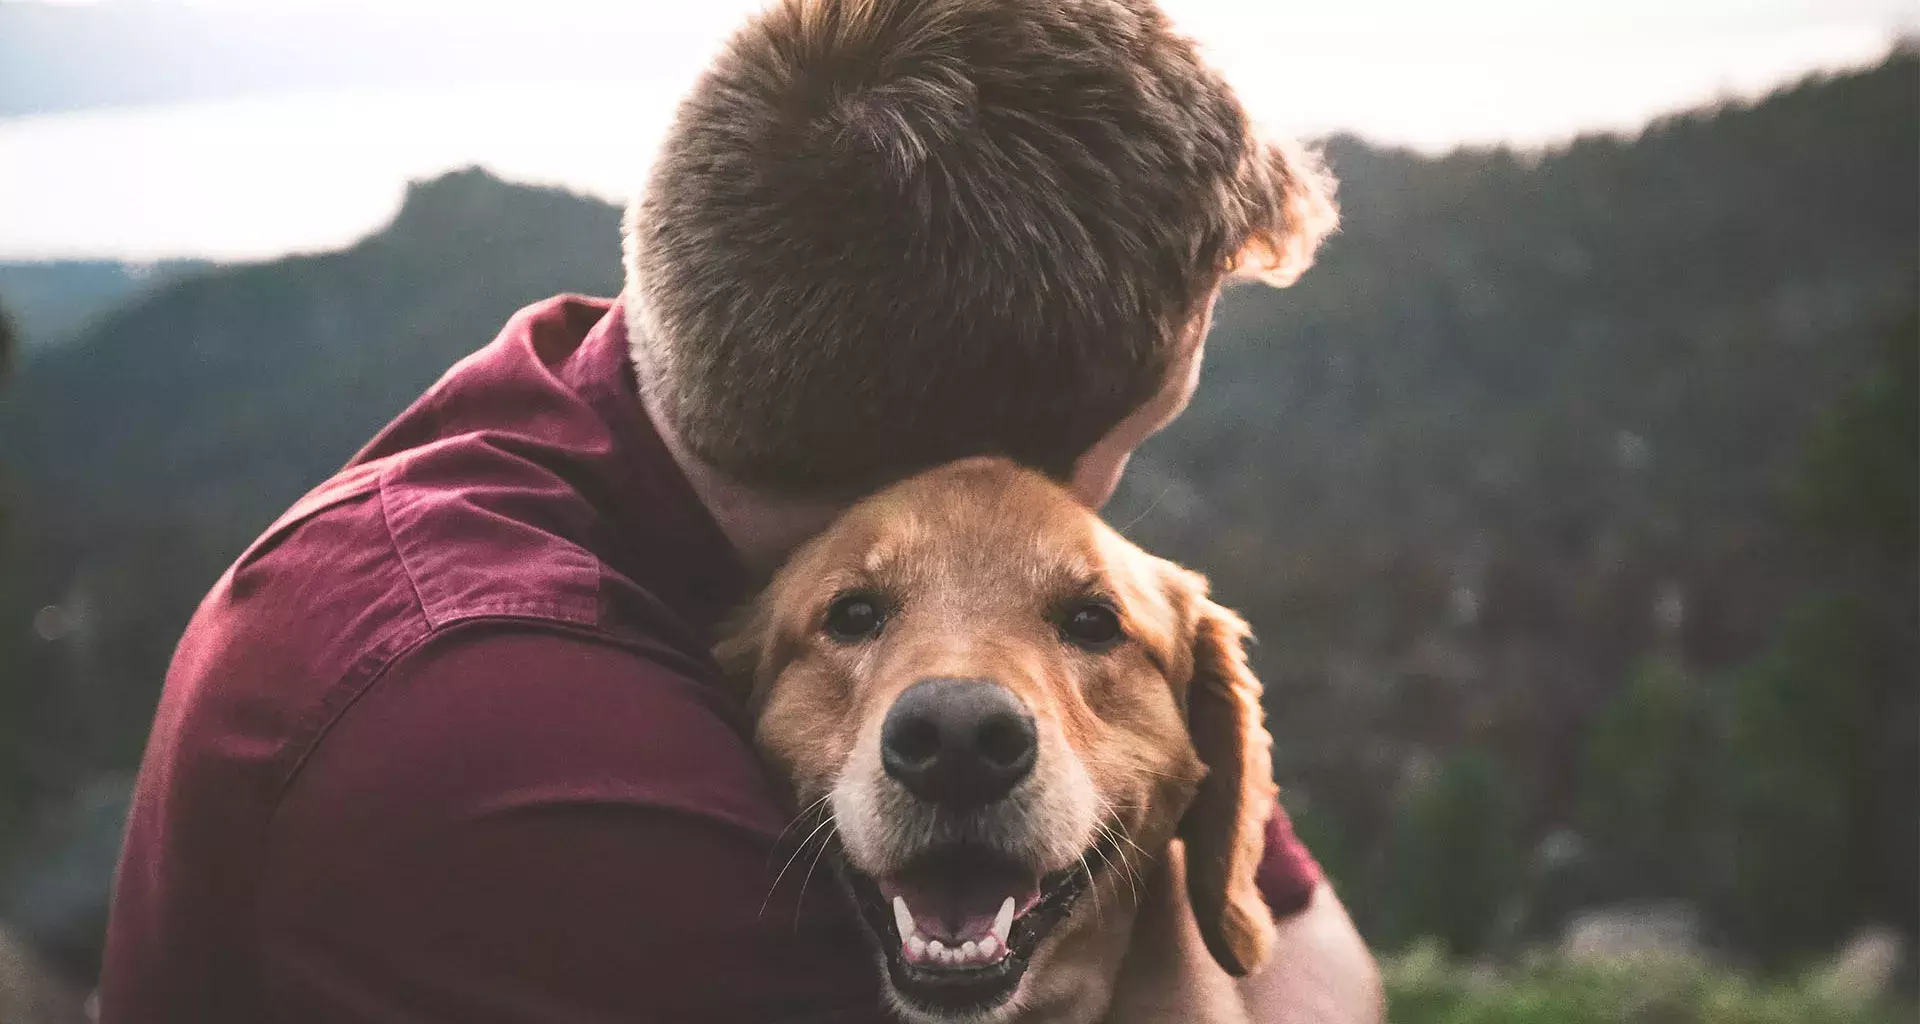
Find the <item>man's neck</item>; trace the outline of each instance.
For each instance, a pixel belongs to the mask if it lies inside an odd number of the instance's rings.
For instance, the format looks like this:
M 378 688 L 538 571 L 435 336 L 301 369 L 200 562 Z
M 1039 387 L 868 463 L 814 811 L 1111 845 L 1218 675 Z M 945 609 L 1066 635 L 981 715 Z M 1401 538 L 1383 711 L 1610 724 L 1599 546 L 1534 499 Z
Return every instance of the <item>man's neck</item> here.
M 847 506 L 845 501 L 779 495 L 741 483 L 702 460 L 692 452 L 652 397 L 644 379 L 638 389 L 646 412 L 658 436 L 698 497 L 735 549 L 751 576 L 758 580 L 769 577 L 796 548 L 821 531 Z

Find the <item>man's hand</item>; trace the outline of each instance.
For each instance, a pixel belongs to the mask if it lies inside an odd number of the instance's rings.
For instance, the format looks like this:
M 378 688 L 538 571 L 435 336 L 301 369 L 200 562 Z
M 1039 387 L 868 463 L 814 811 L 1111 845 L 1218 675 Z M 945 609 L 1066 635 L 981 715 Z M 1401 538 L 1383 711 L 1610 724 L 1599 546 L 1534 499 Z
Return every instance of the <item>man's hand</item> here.
M 1279 936 L 1266 963 L 1255 975 L 1236 981 L 1219 968 L 1208 953 L 1186 901 L 1183 845 L 1176 841 L 1149 884 L 1105 1024 L 1130 1024 L 1176 1020 L 1228 1024 L 1380 1024 L 1384 1019 L 1384 996 L 1376 964 L 1330 885 L 1319 883 L 1304 910 L 1276 922 Z
M 1269 959 L 1259 972 L 1237 983 L 1250 1020 L 1259 1024 L 1381 1024 L 1385 1016 L 1385 999 L 1377 965 L 1331 887 L 1323 882 L 1316 888 L 1306 909 L 1277 923 L 1279 936 Z

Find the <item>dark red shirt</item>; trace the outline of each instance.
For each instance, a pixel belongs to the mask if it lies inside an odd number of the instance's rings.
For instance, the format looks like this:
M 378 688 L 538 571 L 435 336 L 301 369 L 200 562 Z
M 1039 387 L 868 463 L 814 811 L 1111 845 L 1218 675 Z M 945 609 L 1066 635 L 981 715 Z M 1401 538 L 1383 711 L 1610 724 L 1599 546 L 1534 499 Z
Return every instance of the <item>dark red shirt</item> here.
M 339 473 L 288 510 L 213 587 L 190 624 L 169 672 L 140 775 L 112 909 L 101 993 L 106 1024 L 293 1021 L 510 1022 L 879 1021 L 878 974 L 837 888 L 809 863 L 795 864 L 775 886 L 789 814 L 752 753 L 741 709 L 720 690 L 708 651 L 717 622 L 745 596 L 745 572 L 648 424 L 629 372 L 624 317 L 609 301 L 562 297 L 522 310 L 491 345 L 463 360 Z M 1280 814 L 1271 826 L 1262 888 L 1280 914 L 1300 908 L 1319 875 Z

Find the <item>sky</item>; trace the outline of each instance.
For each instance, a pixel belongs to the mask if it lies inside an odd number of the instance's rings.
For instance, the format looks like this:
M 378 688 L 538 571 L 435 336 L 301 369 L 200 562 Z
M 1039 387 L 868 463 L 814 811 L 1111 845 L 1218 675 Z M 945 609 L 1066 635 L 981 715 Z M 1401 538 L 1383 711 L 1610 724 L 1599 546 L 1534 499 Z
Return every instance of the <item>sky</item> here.
M 218 31 L 133 41 L 152 81 L 245 79 L 242 85 L 209 85 L 190 99 L 62 109 L 0 119 L 0 260 L 63 257 L 256 259 L 339 247 L 375 229 L 394 213 L 407 181 L 476 162 L 510 178 L 563 186 L 623 202 L 634 192 L 678 98 L 728 31 L 760 4 L 757 0 L 534 0 L 173 0 Z M 1258 121 L 1303 136 L 1342 131 L 1435 153 L 1462 144 L 1554 145 L 1585 131 L 1633 132 L 1658 115 L 1721 100 L 1750 98 L 1809 73 L 1876 62 L 1898 35 L 1920 27 L 1915 0 L 1319 0 L 1162 0 L 1162 4 L 1229 77 Z M 11 87 L 86 85 L 115 69 L 54 63 L 60 50 L 44 48 Z M 103 18 L 169 6 L 168 0 L 110 0 L 92 9 Z

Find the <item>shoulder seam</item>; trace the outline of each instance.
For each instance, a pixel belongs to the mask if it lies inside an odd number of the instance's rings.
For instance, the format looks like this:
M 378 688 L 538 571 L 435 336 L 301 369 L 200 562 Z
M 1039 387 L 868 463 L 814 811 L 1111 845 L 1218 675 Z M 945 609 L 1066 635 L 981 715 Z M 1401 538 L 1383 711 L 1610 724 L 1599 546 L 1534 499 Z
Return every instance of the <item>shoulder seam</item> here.
M 390 547 L 414 598 L 415 604 L 428 627 L 427 635 L 431 636 L 437 629 L 439 624 L 422 596 L 418 580 L 394 529 L 390 512 L 388 497 L 388 484 L 391 467 L 390 462 L 378 475 L 376 489 L 382 525 L 387 534 Z

